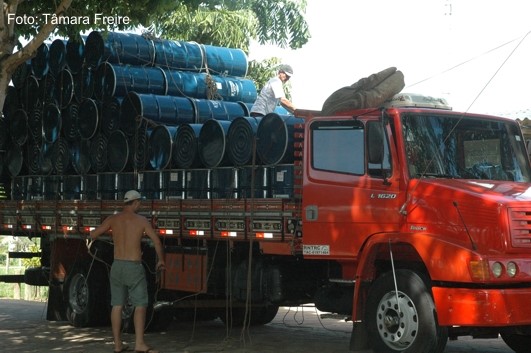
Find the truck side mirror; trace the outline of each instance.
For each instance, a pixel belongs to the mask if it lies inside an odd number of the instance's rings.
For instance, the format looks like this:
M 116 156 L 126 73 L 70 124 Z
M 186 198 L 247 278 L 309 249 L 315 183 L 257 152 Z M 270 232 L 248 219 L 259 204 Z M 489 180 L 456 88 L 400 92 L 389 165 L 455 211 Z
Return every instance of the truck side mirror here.
M 368 154 L 369 164 L 382 164 L 384 155 L 384 135 L 383 128 L 381 123 L 367 123 Z

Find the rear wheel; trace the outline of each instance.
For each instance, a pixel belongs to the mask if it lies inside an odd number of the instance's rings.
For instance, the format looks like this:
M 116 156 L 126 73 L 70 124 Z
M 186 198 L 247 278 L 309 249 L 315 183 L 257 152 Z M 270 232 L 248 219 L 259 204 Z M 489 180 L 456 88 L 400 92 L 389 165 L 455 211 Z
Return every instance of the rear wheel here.
M 108 280 L 101 266 L 94 264 L 89 272 L 90 264 L 81 264 L 74 267 L 67 279 L 64 286 L 65 294 L 65 298 L 67 299 L 66 314 L 69 323 L 75 327 L 87 327 L 104 324 L 108 322 L 109 315 L 108 288 Z
M 448 337 L 447 328 L 438 326 L 434 303 L 427 286 L 420 276 L 410 270 L 397 270 L 396 275 L 398 294 L 395 290 L 394 278 L 391 272 L 384 274 L 374 282 L 369 292 L 365 319 L 370 343 L 376 353 L 417 353 L 421 352 L 440 353 L 444 351 Z

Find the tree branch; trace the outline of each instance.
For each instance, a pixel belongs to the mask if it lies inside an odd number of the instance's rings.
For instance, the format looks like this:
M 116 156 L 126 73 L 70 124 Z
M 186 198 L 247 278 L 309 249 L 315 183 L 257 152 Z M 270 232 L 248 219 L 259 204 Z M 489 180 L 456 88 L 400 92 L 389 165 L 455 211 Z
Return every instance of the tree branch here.
M 7 72 L 11 73 L 22 63 L 34 56 L 39 46 L 49 37 L 52 32 L 57 26 L 50 21 L 44 24 L 41 28 L 37 35 L 30 40 L 24 48 L 6 58 L 3 64 L 5 65 Z M 61 16 L 70 6 L 73 0 L 62 0 L 60 4 L 57 7 L 55 12 L 56 16 Z M 16 1 L 17 5 L 21 2 Z

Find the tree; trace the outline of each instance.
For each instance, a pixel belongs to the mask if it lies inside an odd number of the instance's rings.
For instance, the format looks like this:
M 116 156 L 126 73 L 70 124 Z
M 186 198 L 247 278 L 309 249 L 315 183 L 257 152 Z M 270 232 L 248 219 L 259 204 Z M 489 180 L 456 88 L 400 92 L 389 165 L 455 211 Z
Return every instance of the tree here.
M 38 48 L 52 33 L 61 36 L 78 36 L 80 32 L 90 29 L 106 29 L 110 26 L 101 18 L 97 19 L 94 14 L 100 14 L 106 16 L 127 16 L 130 21 L 126 23 L 117 23 L 111 28 L 120 29 L 132 28 L 140 24 L 147 24 L 169 8 L 173 1 L 169 0 L 138 0 L 133 3 L 122 1 L 78 0 L 45 0 L 35 1 L 13 0 L 2 0 L 2 7 L 3 12 L 0 18 L 0 107 L 4 106 L 7 87 L 12 75 L 18 66 L 34 56 Z M 23 48 L 19 41 L 19 36 L 30 41 Z M 70 19 L 74 18 L 79 19 L 74 25 Z
M 183 1 L 171 0 L 137 0 L 133 2 L 120 0 L 82 0 L 45 0 L 35 1 L 13 0 L 2 0 L 3 12 L 0 18 L 0 108 L 4 106 L 7 87 L 12 75 L 18 66 L 34 56 L 40 45 L 52 34 L 60 36 L 78 36 L 80 32 L 90 29 L 105 29 L 119 30 L 130 29 L 139 25 L 159 24 L 156 28 L 163 31 L 163 37 L 169 39 L 194 40 L 201 43 L 242 48 L 247 51 L 250 38 L 286 47 L 299 48 L 308 41 L 309 31 L 303 16 L 307 0 L 187 0 Z M 102 20 L 96 21 L 95 14 L 128 17 L 129 21 L 110 25 Z M 30 41 L 23 48 L 18 40 L 20 36 Z M 60 22 L 64 19 L 80 19 L 72 23 Z

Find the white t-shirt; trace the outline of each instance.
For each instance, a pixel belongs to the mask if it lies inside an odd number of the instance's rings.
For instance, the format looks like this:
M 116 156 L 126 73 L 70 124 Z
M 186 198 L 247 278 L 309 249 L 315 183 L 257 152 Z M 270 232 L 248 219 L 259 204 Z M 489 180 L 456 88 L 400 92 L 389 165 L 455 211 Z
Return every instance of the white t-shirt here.
M 251 109 L 251 112 L 258 113 L 265 115 L 269 113 L 273 112 L 278 104 L 279 100 L 285 96 L 282 82 L 279 77 L 275 77 L 270 79 L 262 89 L 255 102 Z

